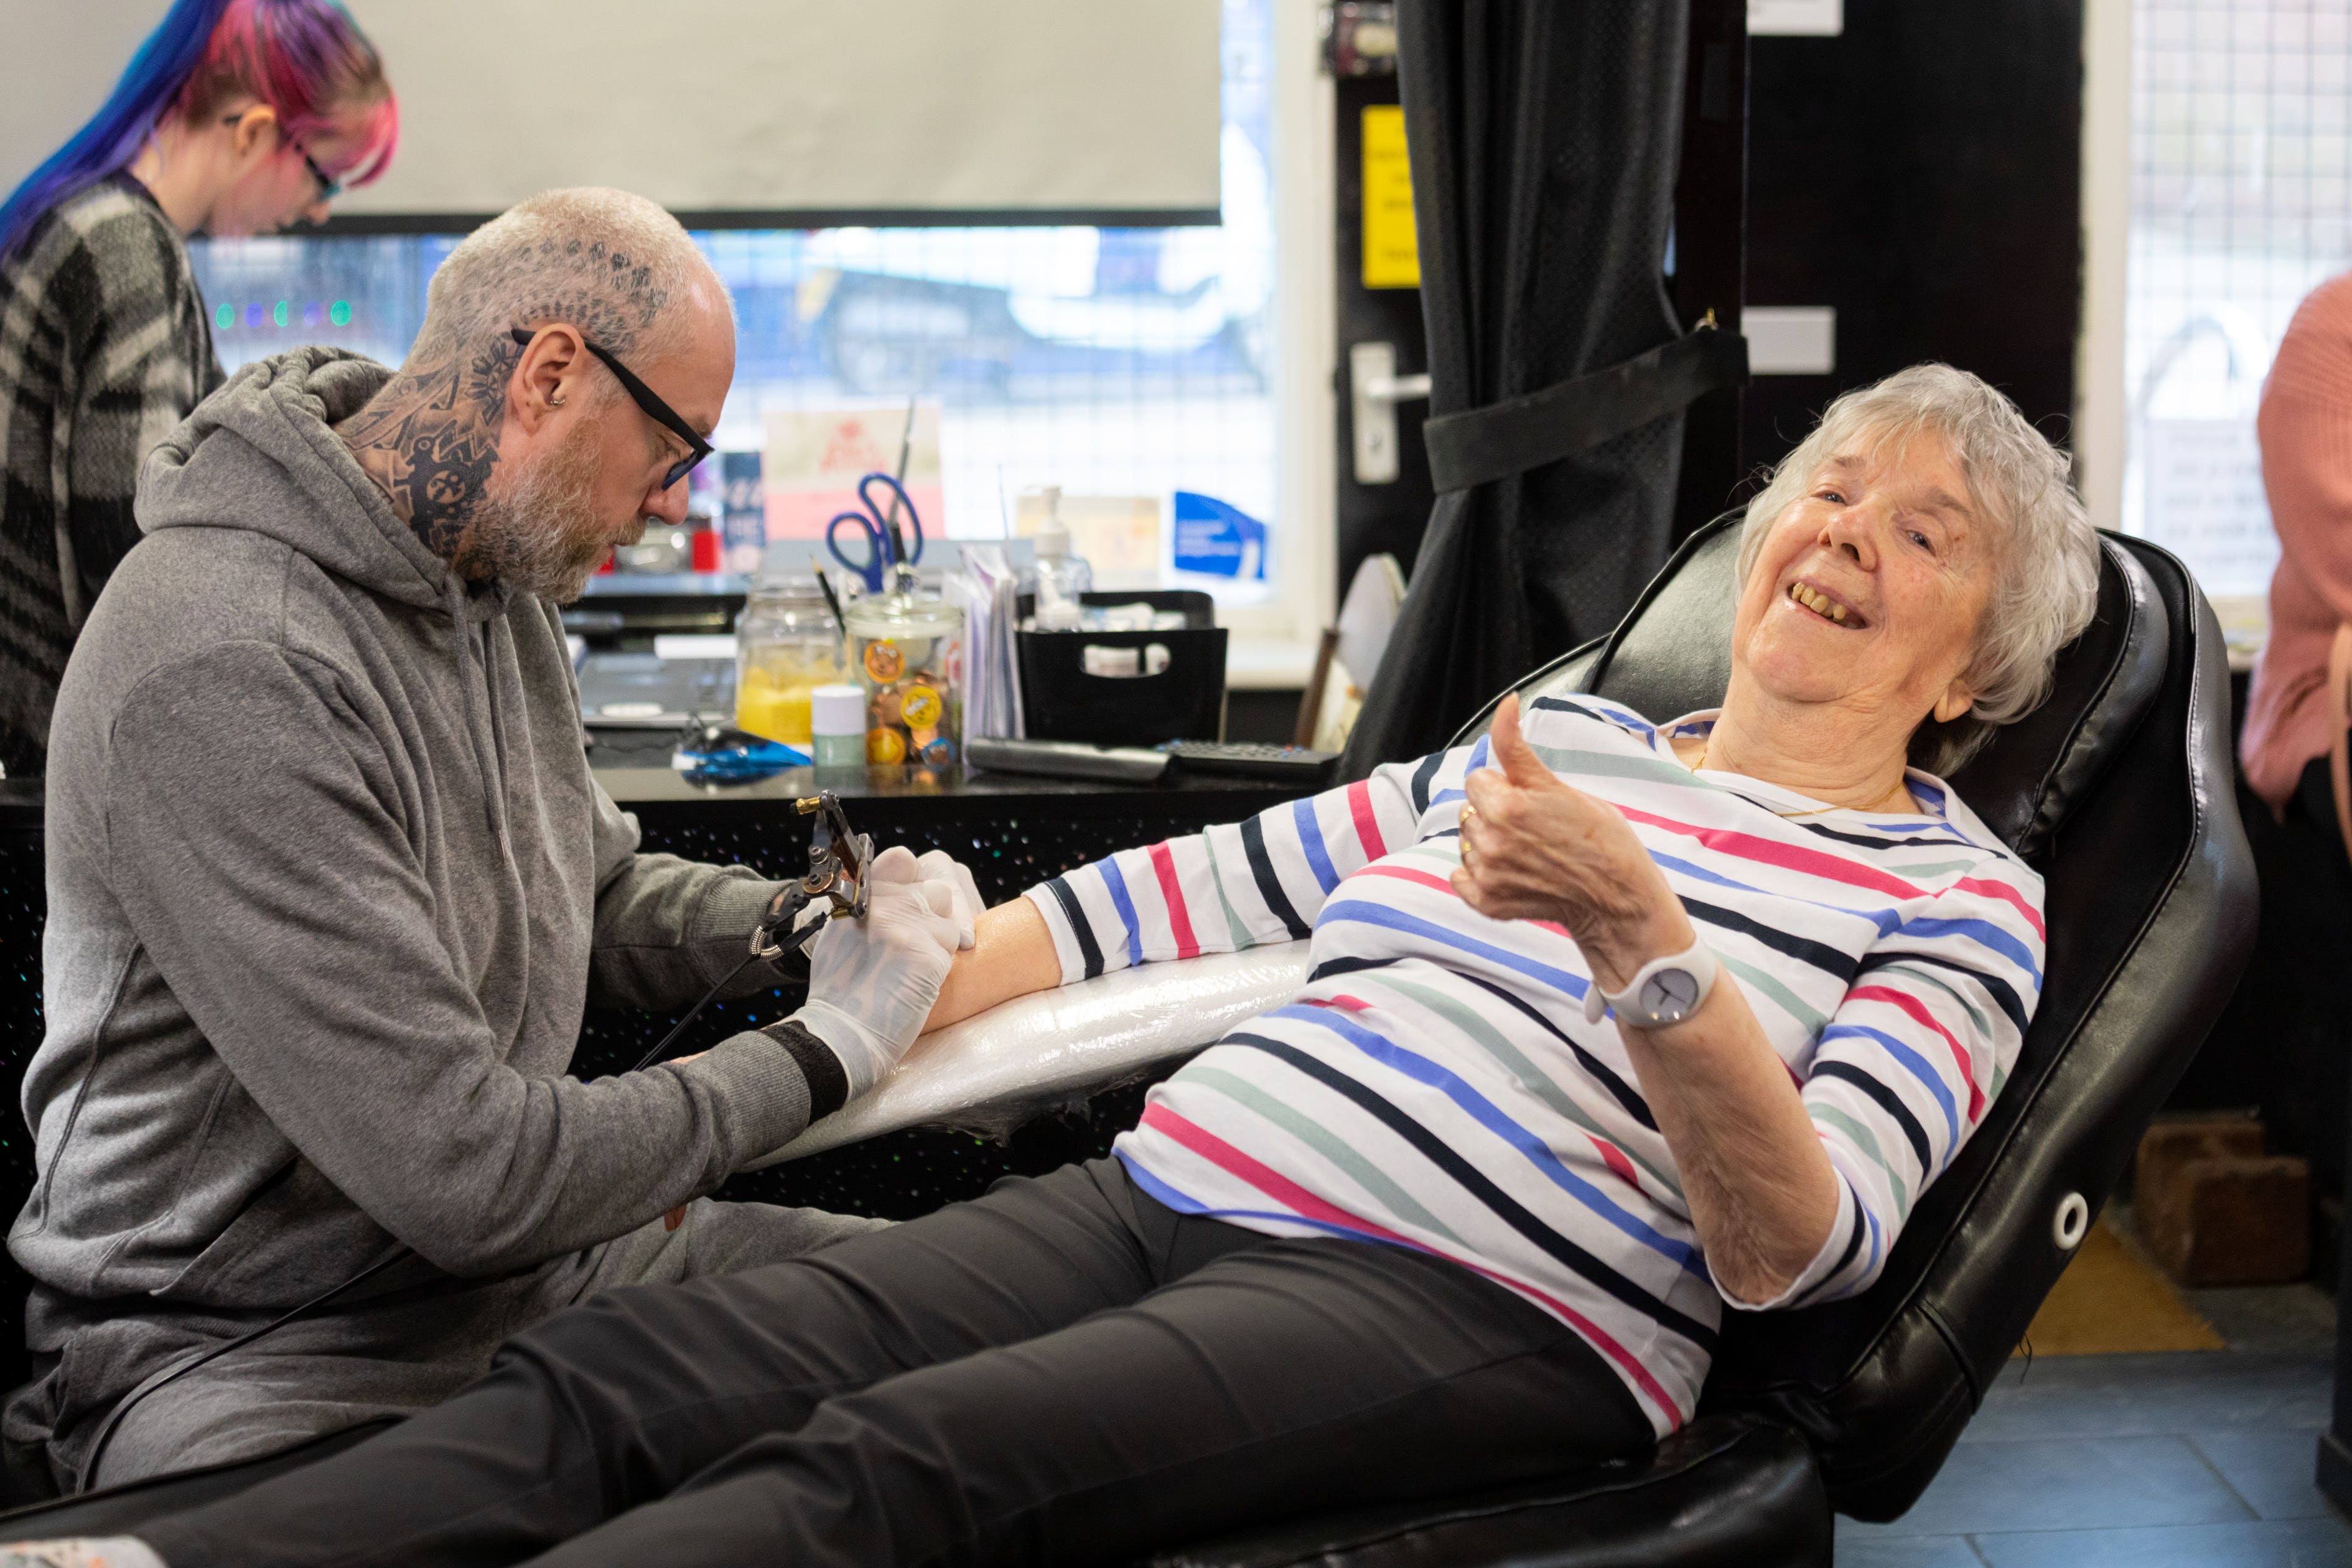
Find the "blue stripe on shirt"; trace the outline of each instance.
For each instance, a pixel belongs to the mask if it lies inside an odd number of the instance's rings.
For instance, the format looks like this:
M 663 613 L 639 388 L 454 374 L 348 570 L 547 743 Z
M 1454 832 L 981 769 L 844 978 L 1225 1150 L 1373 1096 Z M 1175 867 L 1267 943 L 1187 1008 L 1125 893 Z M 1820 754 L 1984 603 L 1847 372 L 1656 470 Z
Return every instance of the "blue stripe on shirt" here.
M 1337 887 L 1340 879 L 1328 856 L 1314 809 L 1312 797 L 1294 801 L 1292 809 L 1303 853 L 1323 892 L 1328 895 Z
M 1685 875 L 1698 881 L 1753 894 L 1784 903 L 1797 903 L 1870 921 L 1882 940 L 1900 927 L 1901 916 L 1894 908 L 1863 909 L 1765 889 L 1676 857 L 1651 849 L 1651 859 L 1662 868 Z
M 1338 1034 L 1368 1056 L 1415 1080 L 1440 1089 L 1457 1105 L 1527 1158 L 1554 1184 L 1624 1234 L 1703 1279 L 1706 1278 L 1696 1249 L 1662 1235 L 1566 1167 L 1544 1141 L 1517 1123 L 1458 1077 L 1437 1063 L 1403 1047 L 1345 1015 L 1328 1008 L 1296 1005 L 1278 1009 L 1267 1016 L 1318 1025 Z
M 1142 963 L 1139 919 L 1122 874 L 1113 857 L 1097 863 L 1115 908 L 1125 927 L 1128 942 L 1129 963 L 1139 967 Z
M 1318 927 L 1327 921 L 1363 923 L 1427 939 L 1515 970 L 1580 1001 L 1590 984 L 1584 977 L 1458 933 L 1438 924 L 1376 904 L 1348 900 L 1327 905 L 1317 921 Z
M 1910 1046 L 1876 1028 L 1848 1023 L 1836 1023 L 1824 1029 L 1820 1041 L 1824 1046 L 1838 1038 L 1867 1038 L 1878 1044 L 1900 1063 L 1930 1091 L 1946 1117 L 1950 1142 L 1947 1149 L 1957 1147 L 1960 1135 L 1956 1102 L 1939 1075 Z
M 2038 992 L 2042 981 L 2042 971 L 2024 943 L 2003 928 L 1988 921 L 1970 918 L 1958 919 L 1922 918 L 1905 922 L 1893 935 L 1927 938 L 1958 936 L 2002 955 L 2031 975 Z

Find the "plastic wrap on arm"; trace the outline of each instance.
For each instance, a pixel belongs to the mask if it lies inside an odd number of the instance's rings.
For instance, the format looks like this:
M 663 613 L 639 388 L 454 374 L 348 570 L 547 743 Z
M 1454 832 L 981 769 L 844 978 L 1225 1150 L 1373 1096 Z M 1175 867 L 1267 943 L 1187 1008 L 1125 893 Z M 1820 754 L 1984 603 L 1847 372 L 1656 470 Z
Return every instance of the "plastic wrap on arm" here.
M 1308 942 L 1303 941 L 1130 969 L 1022 997 L 921 1037 L 903 1062 L 874 1091 L 814 1124 L 784 1147 L 751 1163 L 752 1168 L 812 1154 L 909 1126 L 940 1124 L 1000 1136 L 1044 1110 L 1097 1093 L 1213 1043 L 1240 1023 L 1291 1000 L 1307 979 Z

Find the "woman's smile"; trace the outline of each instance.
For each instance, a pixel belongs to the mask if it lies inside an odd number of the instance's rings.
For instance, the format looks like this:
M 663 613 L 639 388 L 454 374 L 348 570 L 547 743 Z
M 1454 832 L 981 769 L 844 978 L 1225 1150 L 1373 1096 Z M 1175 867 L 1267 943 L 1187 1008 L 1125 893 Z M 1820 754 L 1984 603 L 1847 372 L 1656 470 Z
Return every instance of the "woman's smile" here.
M 1801 613 L 1806 613 L 1845 629 L 1861 629 L 1870 625 L 1861 613 L 1843 598 L 1802 578 L 1791 580 L 1786 591 L 1785 598 Z

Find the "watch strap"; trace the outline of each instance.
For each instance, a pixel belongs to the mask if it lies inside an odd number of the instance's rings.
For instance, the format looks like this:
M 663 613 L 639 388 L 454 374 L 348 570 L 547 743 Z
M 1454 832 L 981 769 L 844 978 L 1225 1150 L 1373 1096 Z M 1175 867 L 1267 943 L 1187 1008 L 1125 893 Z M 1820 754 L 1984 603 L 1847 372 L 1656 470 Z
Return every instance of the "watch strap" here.
M 1587 1023 L 1599 1023 L 1605 1010 L 1615 1012 L 1621 1023 L 1642 1028 L 1662 1027 L 1679 1022 L 1696 1013 L 1710 994 L 1718 972 L 1718 963 L 1702 938 L 1696 938 L 1689 949 L 1647 962 L 1635 973 L 1622 991 L 1606 994 L 1596 978 L 1590 983 L 1583 1005 Z M 1686 1008 L 1674 1017 L 1655 1014 L 1640 1001 L 1645 987 L 1654 976 L 1667 971 L 1681 971 L 1693 976 L 1696 983 L 1696 994 Z

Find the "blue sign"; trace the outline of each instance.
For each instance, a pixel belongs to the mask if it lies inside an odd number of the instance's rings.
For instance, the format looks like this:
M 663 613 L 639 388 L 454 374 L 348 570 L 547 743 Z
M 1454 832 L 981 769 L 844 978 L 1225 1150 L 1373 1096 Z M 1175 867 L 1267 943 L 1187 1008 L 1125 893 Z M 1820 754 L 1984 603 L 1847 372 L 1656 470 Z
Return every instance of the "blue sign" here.
M 1173 564 L 1176 570 L 1262 582 L 1265 576 L 1266 525 L 1229 504 L 1206 495 L 1178 489 L 1173 494 Z

